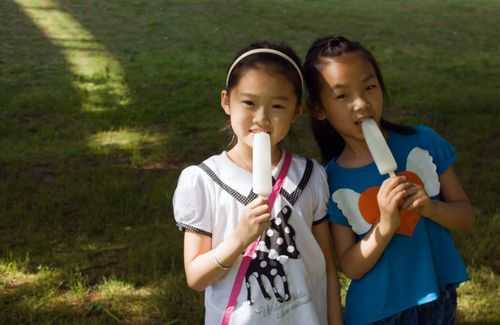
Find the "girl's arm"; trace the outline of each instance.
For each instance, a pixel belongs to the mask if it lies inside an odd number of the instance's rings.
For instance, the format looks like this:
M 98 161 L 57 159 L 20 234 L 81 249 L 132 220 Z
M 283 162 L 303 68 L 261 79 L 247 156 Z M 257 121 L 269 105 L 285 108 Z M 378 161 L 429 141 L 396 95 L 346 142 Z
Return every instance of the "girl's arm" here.
M 342 272 L 348 277 L 352 279 L 359 279 L 374 266 L 382 254 L 384 250 L 390 241 L 397 228 L 393 230 L 387 229 L 379 224 L 374 226 L 359 242 L 355 243 L 355 235 L 349 227 L 335 224 L 332 225 L 332 235 L 334 240 L 335 250 L 337 254 Z
M 422 215 L 430 219 L 448 229 L 453 230 L 457 230 L 468 231 L 472 230 L 475 218 L 472 206 L 455 173 L 453 167 L 449 167 L 440 177 L 440 189 L 442 200 L 431 200 L 427 195 L 421 186 L 415 185 L 414 194 L 409 197 L 403 206 L 406 208 L 420 208 Z
M 240 217 L 240 221 L 234 231 L 229 234 L 217 247 L 212 248 L 212 241 L 209 236 L 187 231 L 184 236 L 184 259 L 186 278 L 189 287 L 196 290 L 201 291 L 224 276 L 249 244 L 257 238 L 269 225 L 270 216 L 269 209 L 266 198 L 258 197 L 247 206 Z
M 376 263 L 389 243 L 400 224 L 399 211 L 399 206 L 403 201 L 412 185 L 406 181 L 406 177 L 402 176 L 394 176 L 384 181 L 380 188 L 377 197 L 380 209 L 380 220 L 360 241 L 356 242 L 354 234 L 350 228 L 346 226 L 334 224 L 332 226 L 332 230 L 335 248 L 340 264 L 342 270 L 346 276 L 352 279 L 359 279 L 373 267 Z
M 325 258 L 327 277 L 327 298 L 328 320 L 329 325 L 336 324 L 342 324 L 340 294 L 339 282 L 338 280 L 334 256 L 332 248 L 332 243 L 330 231 L 328 226 L 328 222 L 322 222 L 312 227 L 312 232 L 322 251 Z
M 229 238 L 225 240 L 216 248 L 212 249 L 212 241 L 210 237 L 202 234 L 186 231 L 184 235 L 184 263 L 187 282 L 188 286 L 193 289 L 198 291 L 202 291 L 207 287 L 221 278 L 228 272 L 229 268 L 225 269 L 218 264 L 217 261 L 226 266 L 231 266 L 236 260 L 239 255 L 244 251 L 245 247 L 240 239 L 236 238 Z

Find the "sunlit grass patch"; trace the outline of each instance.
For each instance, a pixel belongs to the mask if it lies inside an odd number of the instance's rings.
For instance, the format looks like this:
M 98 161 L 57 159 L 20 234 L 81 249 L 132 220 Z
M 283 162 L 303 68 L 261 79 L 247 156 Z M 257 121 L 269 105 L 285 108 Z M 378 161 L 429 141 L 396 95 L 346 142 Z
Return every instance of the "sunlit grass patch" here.
M 29 267 L 30 259 L 27 255 L 24 260 L 18 260 L 10 258 L 4 258 L 0 259 L 0 289 L 4 289 L 6 290 L 22 286 L 38 286 L 46 284 L 59 277 L 60 277 L 60 273 L 44 266 L 39 266 L 34 270 L 30 272 Z
M 160 310 L 154 300 L 153 296 L 157 294 L 158 289 L 153 287 L 146 286 L 138 288 L 128 282 L 114 278 L 104 279 L 102 283 L 97 286 L 90 296 L 90 308 L 96 310 L 103 312 L 115 320 L 132 321 L 144 321 L 153 318 L 158 318 L 160 314 Z
M 124 82 L 125 75 L 120 62 L 116 60 L 106 47 L 98 41 L 92 33 L 88 30 L 76 19 L 62 8 L 57 1 L 49 0 L 15 0 L 20 9 L 31 19 L 53 44 L 59 47 L 68 63 L 73 76 L 73 85 L 84 94 L 90 92 L 94 94 L 89 101 L 85 101 L 86 96 L 82 96 L 82 111 L 101 111 L 119 106 L 126 106 L 130 102 L 128 85 Z M 105 97 L 113 96 L 114 102 L 100 105 L 95 95 L 100 93 Z M 96 76 L 105 76 L 102 82 L 93 82 Z
M 30 260 L 27 256 L 24 260 L 20 261 L 9 258 L 0 259 L 0 300 L 9 305 L 15 306 L 15 308 L 29 313 L 30 311 L 51 308 L 52 301 L 58 294 L 58 285 L 62 283 L 63 275 L 61 271 L 40 265 L 36 267 L 30 266 Z
M 87 147 L 96 154 L 103 155 L 122 155 L 132 166 L 141 168 L 146 164 L 160 160 L 165 158 L 164 153 L 165 149 L 161 147 L 166 145 L 168 137 L 166 133 L 157 131 L 145 131 L 134 129 L 125 129 L 103 131 L 93 135 L 87 141 Z
M 490 267 L 484 266 L 470 268 L 470 277 L 472 278 L 458 289 L 459 297 L 459 307 L 461 319 L 467 321 L 491 321 L 498 320 L 498 303 L 500 300 L 500 276 L 493 271 Z
M 98 153 L 109 153 L 111 150 L 118 149 L 129 151 L 145 145 L 157 145 L 165 142 L 167 138 L 165 134 L 144 132 L 128 129 L 122 129 L 114 131 L 104 131 L 96 134 L 89 138 L 88 145 L 91 149 Z
M 133 285 L 124 281 L 119 280 L 115 278 L 105 279 L 101 284 L 97 286 L 96 291 L 96 295 L 106 299 L 112 298 L 118 296 L 131 295 L 135 294 L 135 290 Z

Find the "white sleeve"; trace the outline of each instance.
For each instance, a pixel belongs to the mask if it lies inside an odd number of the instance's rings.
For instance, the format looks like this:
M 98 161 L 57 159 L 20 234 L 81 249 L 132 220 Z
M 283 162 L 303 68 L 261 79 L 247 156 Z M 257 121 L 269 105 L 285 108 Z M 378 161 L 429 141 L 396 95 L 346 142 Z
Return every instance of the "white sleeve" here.
M 191 231 L 211 236 L 212 232 L 212 201 L 209 184 L 207 184 L 207 177 L 202 169 L 196 166 L 189 166 L 181 172 L 173 198 L 173 202 L 174 216 L 176 223 L 180 230 L 185 231 Z
M 329 190 L 326 172 L 323 166 L 315 161 L 314 160 L 312 180 L 313 190 L 315 198 L 315 202 L 313 220 L 313 224 L 317 224 L 327 220 L 327 208 L 329 196 Z

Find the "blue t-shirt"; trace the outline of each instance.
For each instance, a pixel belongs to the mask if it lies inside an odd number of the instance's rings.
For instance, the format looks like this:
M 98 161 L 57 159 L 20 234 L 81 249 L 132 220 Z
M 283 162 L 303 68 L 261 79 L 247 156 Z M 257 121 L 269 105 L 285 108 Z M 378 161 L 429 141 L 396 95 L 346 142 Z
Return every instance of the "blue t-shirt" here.
M 347 293 L 344 319 L 346 324 L 365 324 L 379 320 L 411 307 L 436 300 L 440 290 L 448 284 L 458 284 L 468 279 L 463 260 L 454 245 L 451 235 L 447 229 L 427 218 L 420 217 L 411 235 L 395 234 L 374 267 L 359 280 L 352 280 Z M 416 134 L 406 135 L 390 132 L 387 141 L 398 165 L 397 172 L 411 171 L 418 175 L 424 184 L 427 194 L 433 199 L 439 199 L 440 193 L 439 176 L 457 159 L 453 147 L 433 130 L 423 126 L 416 126 Z M 345 168 L 338 165 L 334 159 L 326 165 L 331 196 L 329 201 L 328 214 L 331 222 L 350 227 L 359 241 L 372 227 L 362 215 L 367 212 L 359 206 L 360 197 L 364 200 L 376 200 L 376 196 L 369 197 L 367 189 L 380 186 L 388 176 L 379 174 L 375 163 L 357 168 Z

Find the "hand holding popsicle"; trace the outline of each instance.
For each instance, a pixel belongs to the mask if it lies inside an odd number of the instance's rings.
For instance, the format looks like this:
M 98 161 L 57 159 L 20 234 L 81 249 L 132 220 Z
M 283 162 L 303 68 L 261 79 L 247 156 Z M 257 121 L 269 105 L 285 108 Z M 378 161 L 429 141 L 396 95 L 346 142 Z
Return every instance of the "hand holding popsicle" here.
M 240 221 L 236 230 L 238 238 L 243 241 L 245 247 L 259 237 L 269 225 L 271 214 L 269 210 L 268 198 L 272 191 L 272 175 L 271 152 L 271 147 L 269 134 L 261 132 L 254 135 L 253 142 L 252 182 L 253 191 L 259 196 L 247 206 L 240 217 Z
M 377 208 L 375 221 L 379 218 L 384 228 L 392 230 L 398 228 L 398 233 L 411 235 L 416 224 L 419 218 L 419 213 L 415 208 L 423 204 L 415 198 L 411 200 L 412 195 L 415 195 L 415 187 L 422 187 L 422 181 L 414 174 L 407 171 L 400 173 L 396 176 L 395 171 L 397 168 L 397 164 L 376 122 L 372 119 L 366 119 L 362 121 L 362 131 L 369 150 L 380 174 L 389 174 L 391 177 L 383 182 L 377 193 Z M 412 201 L 418 201 L 413 204 L 416 206 L 411 206 Z M 423 200 L 419 195 L 418 199 Z
M 395 172 L 397 165 L 393 156 L 387 144 L 383 135 L 376 122 L 372 119 L 364 119 L 361 125 L 363 134 L 369 150 L 380 174 L 389 174 L 390 178 L 384 181 L 377 194 L 377 199 L 380 212 L 380 225 L 384 233 L 391 233 L 400 226 L 400 220 L 399 207 L 402 202 L 404 193 L 401 191 L 404 184 L 404 178 L 395 178 Z
M 269 227 L 271 216 L 267 199 L 262 196 L 258 196 L 257 198 L 246 206 L 243 212 L 240 216 L 240 220 L 236 229 L 236 238 L 242 241 L 243 246 L 246 247 L 256 239 Z
M 379 188 L 377 194 L 377 199 L 379 214 L 379 220 L 376 222 L 380 225 L 382 233 L 386 234 L 395 232 L 401 226 L 401 214 L 400 207 L 403 203 L 407 195 L 406 191 L 413 185 L 407 181 L 405 176 L 394 176 L 386 179 Z

